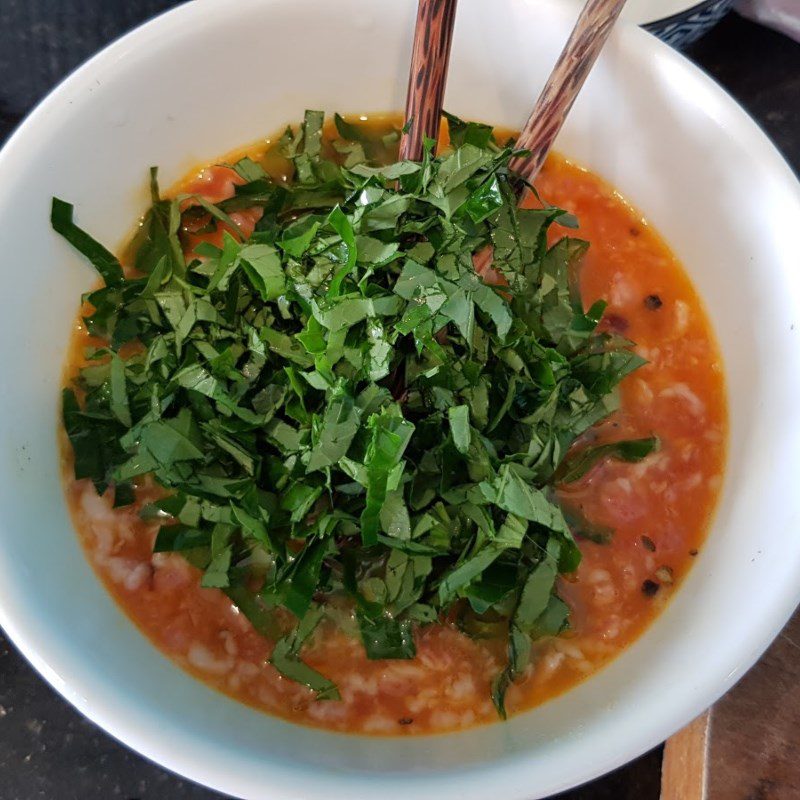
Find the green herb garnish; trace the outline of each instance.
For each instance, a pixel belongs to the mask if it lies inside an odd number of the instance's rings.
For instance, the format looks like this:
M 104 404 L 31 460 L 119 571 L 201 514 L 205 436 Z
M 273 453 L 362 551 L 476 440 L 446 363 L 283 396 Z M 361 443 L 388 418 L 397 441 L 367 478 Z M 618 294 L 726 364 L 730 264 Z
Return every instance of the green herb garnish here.
M 657 437 L 649 437 L 644 439 L 627 440 L 588 446 L 575 453 L 563 462 L 556 473 L 556 480 L 561 483 L 570 483 L 578 480 L 588 473 L 594 465 L 607 458 L 613 458 L 632 463 L 639 462 L 659 448 L 659 441 Z
M 626 339 L 596 331 L 605 304 L 583 310 L 577 277 L 586 243 L 565 237 L 548 249 L 546 235 L 552 222 L 572 219 L 558 208 L 517 209 L 518 179 L 507 169 L 515 148 L 496 144 L 488 127 L 448 117 L 455 147 L 437 156 L 427 141 L 423 161 L 382 164 L 370 159 L 392 145 L 391 136 L 372 144 L 361 127 L 336 118 L 340 135 L 327 158 L 320 112 L 308 112 L 299 131 L 287 130 L 279 146 L 296 167 L 294 180 L 279 186 L 250 158 L 233 166 L 247 182 L 219 206 L 201 202 L 212 228 L 226 229 L 221 248 L 203 244 L 188 262 L 179 245 L 179 201 L 161 199 L 153 171 L 153 203 L 135 245 L 137 277 L 123 277 L 117 260 L 71 221 L 71 206 L 54 199 L 52 225 L 93 262 L 107 285 L 86 297 L 95 310 L 85 319 L 90 331 L 108 342 L 63 396 L 64 423 L 75 453 L 75 477 L 92 479 L 100 493 L 113 483 L 119 504 L 133 502 L 131 480 L 150 472 L 169 494 L 142 516 L 169 515 L 156 540 L 156 551 L 179 551 L 204 571 L 202 585 L 224 590 L 261 633 L 276 640 L 271 662 L 283 675 L 313 688 L 319 699 L 338 698 L 336 687 L 301 660 L 301 648 L 333 608 L 352 607 L 369 658 L 413 658 L 415 628 L 449 618 L 474 638 L 505 637 L 509 663 L 493 683 L 492 698 L 503 716 L 506 688 L 527 668 L 533 639 L 560 634 L 568 625 L 568 608 L 557 596 L 557 576 L 575 570 L 581 557 L 552 485 L 581 477 L 600 457 L 639 460 L 655 447 L 654 439 L 598 446 L 564 459 L 574 440 L 617 408 L 616 385 L 642 362 Z M 248 242 L 231 234 L 229 211 L 257 205 L 265 212 Z M 489 245 L 507 287 L 488 286 L 474 272 L 472 255 Z

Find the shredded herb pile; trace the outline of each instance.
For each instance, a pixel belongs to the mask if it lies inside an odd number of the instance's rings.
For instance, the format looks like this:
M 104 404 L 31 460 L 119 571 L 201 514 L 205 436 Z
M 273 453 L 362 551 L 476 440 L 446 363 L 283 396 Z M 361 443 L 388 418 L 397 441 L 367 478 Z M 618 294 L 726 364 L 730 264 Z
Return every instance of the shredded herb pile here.
M 118 260 L 72 222 L 72 206 L 54 199 L 52 226 L 93 262 L 106 285 L 84 297 L 94 310 L 84 319 L 90 333 L 106 341 L 63 395 L 63 421 L 74 451 L 76 479 L 90 478 L 100 494 L 113 485 L 116 506 L 133 503 L 135 479 L 150 473 L 169 495 L 140 513 L 163 521 L 154 550 L 180 552 L 203 571 L 202 586 L 224 590 L 260 633 L 276 641 L 270 662 L 285 676 L 309 686 L 320 699 L 338 699 L 336 685 L 301 661 L 302 647 L 322 619 L 352 608 L 369 658 L 413 659 L 415 629 L 439 621 L 457 625 L 470 637 L 506 637 L 509 662 L 492 684 L 493 701 L 503 717 L 506 688 L 529 664 L 533 639 L 560 634 L 568 625 L 568 608 L 555 591 L 557 575 L 575 571 L 581 555 L 552 488 L 556 482 L 579 479 L 599 458 L 641 459 L 655 448 L 654 438 L 590 447 L 566 456 L 574 440 L 616 408 L 616 384 L 642 363 L 627 339 L 596 331 L 605 306 L 600 301 L 584 312 L 578 286 L 579 265 L 587 243 L 569 237 L 547 248 L 546 233 L 552 222 L 574 226 L 574 219 L 558 208 L 517 209 L 518 179 L 507 169 L 515 148 L 496 144 L 490 127 L 449 117 L 452 147 L 438 156 L 428 140 L 422 162 L 375 164 L 364 130 L 337 117 L 339 136 L 331 149 L 322 139 L 323 113 L 308 111 L 298 131 L 287 130 L 279 145 L 296 168 L 293 182 L 275 182 L 248 157 L 233 166 L 246 182 L 218 206 L 195 197 L 187 214 L 203 211 L 210 227 L 224 226 L 224 246 L 201 245 L 194 260 L 185 259 L 178 233 L 187 198 L 161 199 L 153 171 L 153 202 L 135 244 L 135 277 L 126 277 Z M 487 286 L 474 272 L 472 255 L 487 246 L 508 287 Z M 229 213 L 258 205 L 265 211 L 251 238 L 242 242 Z

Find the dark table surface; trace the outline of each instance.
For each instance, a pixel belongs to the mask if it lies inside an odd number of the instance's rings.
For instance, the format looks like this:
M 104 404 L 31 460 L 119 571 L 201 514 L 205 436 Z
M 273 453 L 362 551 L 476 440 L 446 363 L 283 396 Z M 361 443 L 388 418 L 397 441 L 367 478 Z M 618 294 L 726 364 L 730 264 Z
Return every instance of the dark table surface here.
M 127 750 L 83 718 L 38 677 L 0 633 L 0 800 L 109 800 L 116 797 L 125 800 L 210 800 L 221 795 L 177 778 Z M 75 66 L 118 35 L 156 13 L 179 3 L 172 0 L 0 0 L 0 143 L 39 99 Z M 800 44 L 731 14 L 713 31 L 689 48 L 687 55 L 720 82 L 760 123 L 796 171 L 800 173 Z M 661 748 L 657 749 L 594 783 L 560 796 L 559 800 L 659 800 Z

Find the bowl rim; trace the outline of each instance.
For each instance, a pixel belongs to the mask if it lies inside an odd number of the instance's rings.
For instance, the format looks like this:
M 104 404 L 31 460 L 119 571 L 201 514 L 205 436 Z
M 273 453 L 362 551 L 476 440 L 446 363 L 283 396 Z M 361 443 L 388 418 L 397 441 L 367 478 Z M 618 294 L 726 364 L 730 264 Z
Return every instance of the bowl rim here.
M 11 641 L 37 672 L 62 696 L 80 712 L 114 738 L 142 756 L 183 777 L 221 791 L 230 791 L 235 779 L 218 766 L 207 763 L 201 772 L 191 752 L 166 751 L 119 711 L 125 705 L 124 690 L 118 690 L 118 704 L 101 707 L 91 701 L 91 686 L 86 679 L 88 675 L 68 675 L 63 673 L 47 641 L 37 639 L 19 626 L 4 604 L 0 602 L 0 623 Z M 732 671 L 720 663 L 713 674 L 708 671 L 649 727 L 649 734 L 627 749 L 587 766 L 577 764 L 568 785 L 576 786 L 606 773 L 658 744 L 720 697 L 753 665 L 783 627 L 800 601 L 800 560 L 792 580 L 774 590 L 759 619 L 737 645 L 740 668 Z M 94 75 L 123 57 L 128 50 L 165 37 L 170 29 L 185 26 L 210 11 L 223 12 L 228 0 L 195 0 L 162 13 L 111 43 L 67 76 L 23 120 L 0 151 L 0 175 L 19 154 L 25 159 L 25 142 L 46 120 L 49 110 L 59 103 L 62 95 L 94 80 Z M 664 68 L 678 72 L 687 83 L 719 97 L 718 113 L 730 130 L 757 150 L 766 172 L 783 186 L 791 186 L 795 202 L 800 209 L 800 183 L 788 163 L 759 126 L 727 91 L 690 61 L 654 37 L 632 25 L 622 25 L 615 35 L 626 37 L 636 57 L 643 59 L 657 55 Z M 509 800 L 528 798 L 529 792 L 522 788 L 531 771 L 520 758 L 514 764 L 504 763 L 481 767 L 487 789 L 499 767 L 505 771 L 506 781 L 520 788 Z M 465 777 L 452 773 L 430 782 L 430 786 L 453 790 Z M 308 776 L 307 790 L 314 786 L 320 797 L 326 794 L 326 776 Z M 354 776 L 349 783 L 377 789 L 381 785 L 373 778 Z M 275 796 L 290 796 L 289 790 L 277 789 Z M 566 784 L 548 788 L 553 791 L 568 788 Z M 418 785 L 409 781 L 409 789 Z M 269 4 L 277 0 L 262 0 Z

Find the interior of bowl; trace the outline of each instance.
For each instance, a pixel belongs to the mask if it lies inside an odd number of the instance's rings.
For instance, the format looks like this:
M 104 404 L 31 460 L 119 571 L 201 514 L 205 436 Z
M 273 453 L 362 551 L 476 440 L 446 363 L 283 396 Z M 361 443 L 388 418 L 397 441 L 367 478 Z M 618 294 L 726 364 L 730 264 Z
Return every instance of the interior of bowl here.
M 9 299 L 0 326 L 6 344 L 4 389 L 0 394 L 0 622 L 37 669 L 83 712 L 138 751 L 196 780 L 242 797 L 352 798 L 380 792 L 383 797 L 483 798 L 491 791 L 510 800 L 543 796 L 588 779 L 653 746 L 711 702 L 751 664 L 795 606 L 800 585 L 800 540 L 795 534 L 799 506 L 794 483 L 800 424 L 792 403 L 800 391 L 800 291 L 792 229 L 800 213 L 797 183 L 756 126 L 711 82 L 666 48 L 635 28 L 619 30 L 590 77 L 557 148 L 608 179 L 659 229 L 686 266 L 707 304 L 726 362 L 731 416 L 730 462 L 721 505 L 707 545 L 678 595 L 657 623 L 616 662 L 571 692 L 503 724 L 437 737 L 389 739 L 344 736 L 298 727 L 241 706 L 184 674 L 149 644 L 108 597 L 80 551 L 62 496 L 56 440 L 60 369 L 79 297 L 94 281 L 91 270 L 48 229 L 49 198 L 55 194 L 76 204 L 77 221 L 109 245 L 120 243 L 146 205 L 146 168 L 158 163 L 165 186 L 193 167 L 301 117 L 305 107 L 364 113 L 402 108 L 415 2 L 252 0 L 197 0 L 121 41 L 65 82 L 34 114 L 0 155 L 0 269 Z M 570 15 L 554 0 L 460 3 L 446 105 L 459 115 L 511 126 L 521 124 L 571 27 Z

